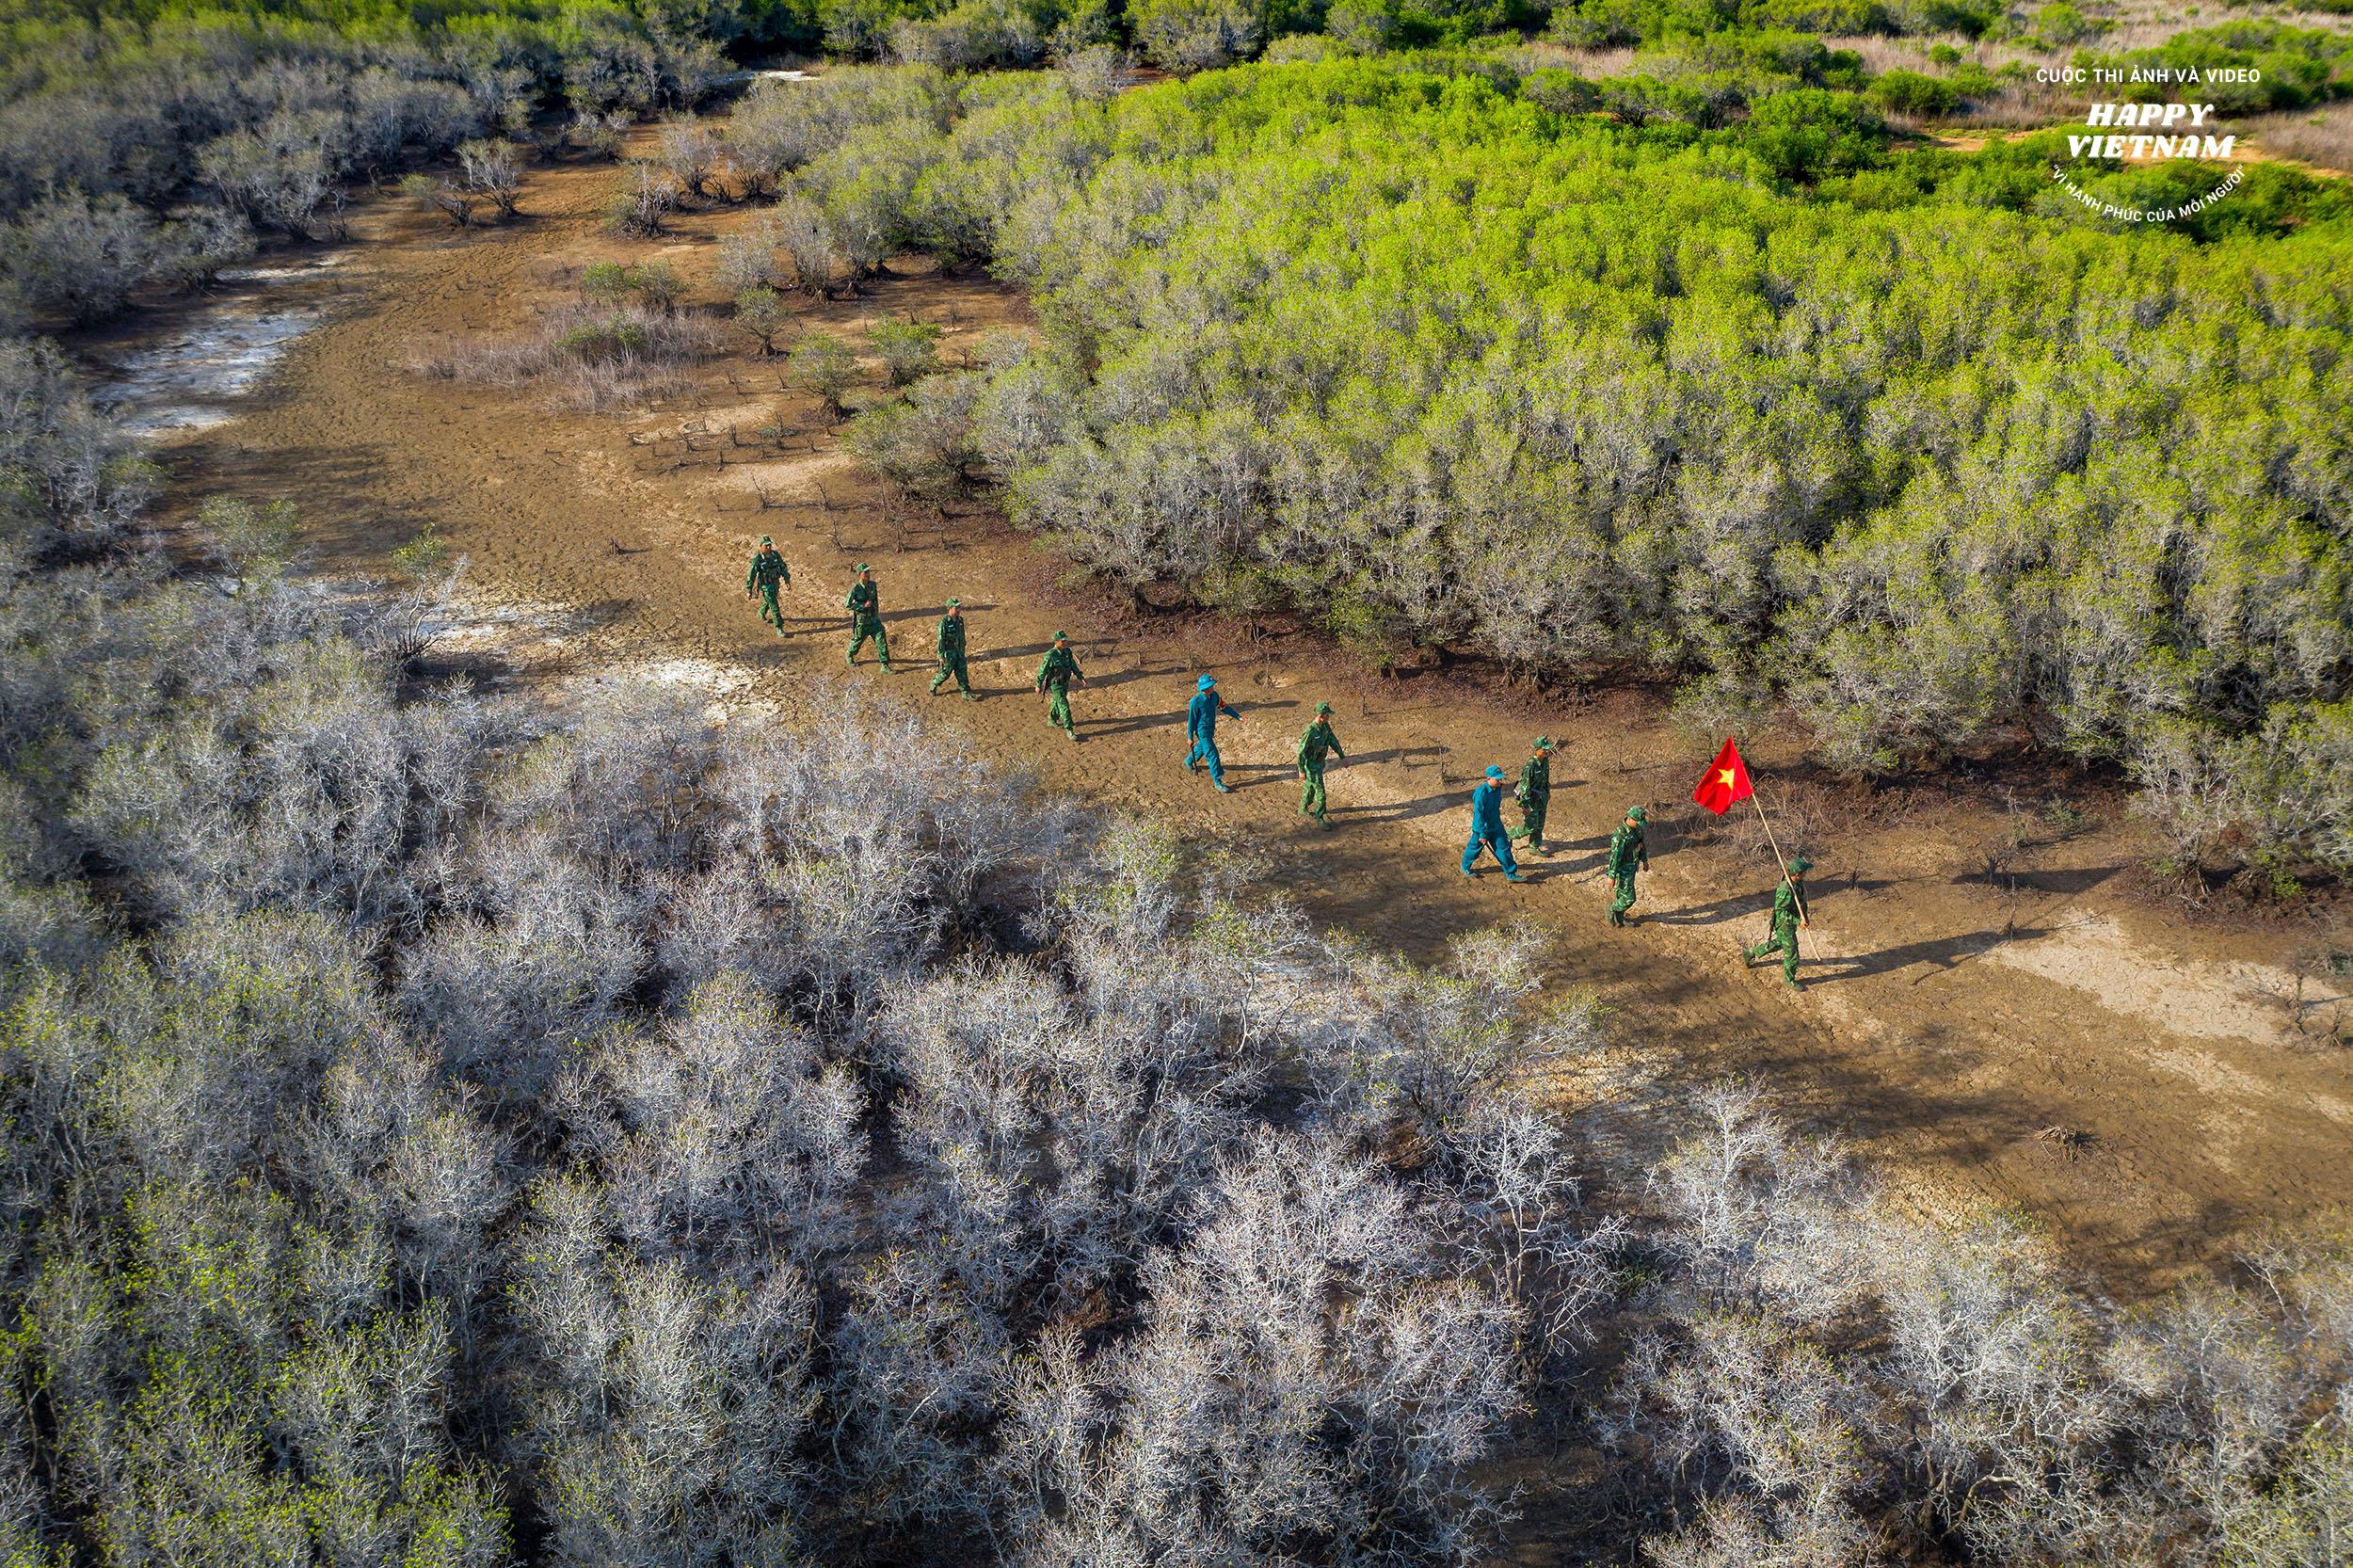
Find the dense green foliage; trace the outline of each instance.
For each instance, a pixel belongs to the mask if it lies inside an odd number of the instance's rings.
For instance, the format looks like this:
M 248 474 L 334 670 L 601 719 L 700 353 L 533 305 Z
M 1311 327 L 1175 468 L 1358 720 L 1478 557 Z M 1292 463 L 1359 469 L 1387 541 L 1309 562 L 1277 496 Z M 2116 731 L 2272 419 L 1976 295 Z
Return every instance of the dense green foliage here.
M 2337 187 L 2281 170 L 2259 174 L 2186 233 L 2104 222 L 2052 186 L 2031 143 L 1980 156 L 1886 153 L 1850 95 L 1797 88 L 1728 130 L 1627 127 L 1545 108 L 1476 71 L 1444 77 L 1375 61 L 1252 68 L 1138 92 L 1101 108 L 1032 80 L 968 86 L 946 132 L 936 89 L 917 113 L 816 140 L 792 185 L 824 197 L 852 169 L 893 168 L 891 235 L 952 257 L 985 256 L 1036 297 L 1043 337 L 962 394 L 936 389 L 912 408 L 948 468 L 994 464 L 1016 513 L 1081 560 L 1130 584 L 1170 583 L 1201 599 L 1277 597 L 1378 658 L 1426 646 L 1481 651 L 1523 670 L 1669 677 L 1711 725 L 1787 711 L 1837 768 L 1875 773 L 2021 738 L 2125 764 L 2188 855 L 2353 866 L 2353 634 L 2346 536 L 2353 524 L 2353 244 Z M 2089 171 L 2081 183 L 2126 194 L 2210 188 L 2216 171 Z
M 2296 106 L 2353 91 L 2353 37 L 2338 31 L 2295 27 L 2274 20 L 2249 20 L 2183 31 L 2155 46 L 2125 52 L 2091 51 L 2091 61 L 2105 67 L 2150 73 L 2154 80 L 2126 83 L 2117 89 L 2117 97 L 2155 101 L 2180 94 L 2180 72 L 2194 70 L 2201 73 L 2197 97 L 2215 104 L 2224 116 Z M 2217 80 L 2217 73 L 2241 75 L 2250 71 L 2258 73 L 2254 80 Z
M 2008 19 L 2008 8 L 1988 0 L 1569 0 L 1554 8 L 1553 28 L 1556 35 L 1581 44 L 1655 43 L 1677 38 L 1777 29 L 1827 33 L 1905 32 L 1982 34 Z

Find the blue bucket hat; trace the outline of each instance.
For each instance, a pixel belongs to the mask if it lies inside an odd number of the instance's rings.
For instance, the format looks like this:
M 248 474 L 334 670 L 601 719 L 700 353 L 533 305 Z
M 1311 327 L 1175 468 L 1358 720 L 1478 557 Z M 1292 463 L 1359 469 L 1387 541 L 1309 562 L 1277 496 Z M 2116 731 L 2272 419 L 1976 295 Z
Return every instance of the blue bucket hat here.
M 1216 683 L 1216 677 L 1205 674 L 1198 678 L 1197 690 L 1207 691 L 1212 688 Z

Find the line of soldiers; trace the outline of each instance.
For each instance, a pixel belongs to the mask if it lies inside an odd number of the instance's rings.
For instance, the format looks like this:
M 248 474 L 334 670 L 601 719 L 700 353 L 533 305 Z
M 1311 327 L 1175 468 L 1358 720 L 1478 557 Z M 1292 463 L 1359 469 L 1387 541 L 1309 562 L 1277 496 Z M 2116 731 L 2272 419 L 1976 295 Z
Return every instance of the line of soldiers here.
M 1513 792 L 1523 820 L 1508 831 L 1502 820 L 1503 769 L 1490 764 L 1472 794 L 1470 833 L 1460 863 L 1463 875 L 1475 879 L 1481 856 L 1492 856 L 1510 883 L 1525 883 L 1512 846 L 1522 841 L 1532 854 L 1550 856 L 1554 849 L 1545 840 L 1555 744 L 1548 736 L 1537 736 Z M 1770 933 L 1763 942 L 1741 950 L 1747 965 L 1779 952 L 1785 984 L 1798 989 L 1798 931 L 1808 926 L 1801 879 L 1813 864 L 1801 856 L 1789 860 L 1772 904 Z M 1613 929 L 1634 924 L 1638 872 L 1650 870 L 1645 834 L 1646 808 L 1630 807 L 1609 840 L 1603 869 L 1613 886 L 1607 921 Z M 1230 794 L 1215 736 L 1220 717 L 1243 722 L 1241 713 L 1224 700 L 1214 675 L 1201 674 L 1187 708 L 1185 770 L 1196 775 L 1206 769 L 1215 791 Z M 1329 758 L 1348 758 L 1332 725 L 1332 704 L 1321 700 L 1295 750 L 1295 769 L 1303 789 L 1297 812 L 1329 830 L 1325 772 Z M 1087 684 L 1065 631 L 1056 630 L 1033 677 L 1032 690 L 1048 697 L 1048 719 L 1074 744 L 1080 740 L 1069 700 L 1069 688 Z M 892 666 L 872 566 L 861 562 L 842 604 L 851 621 L 846 664 L 854 668 L 868 641 L 873 643 L 885 672 Z M 936 670 L 928 691 L 935 696 L 952 679 L 965 700 L 976 701 L 967 664 L 967 628 L 960 599 L 949 598 L 935 631 Z M 778 590 L 791 583 L 790 571 L 771 536 L 762 536 L 746 577 L 746 595 L 760 597 L 761 620 L 784 634 Z

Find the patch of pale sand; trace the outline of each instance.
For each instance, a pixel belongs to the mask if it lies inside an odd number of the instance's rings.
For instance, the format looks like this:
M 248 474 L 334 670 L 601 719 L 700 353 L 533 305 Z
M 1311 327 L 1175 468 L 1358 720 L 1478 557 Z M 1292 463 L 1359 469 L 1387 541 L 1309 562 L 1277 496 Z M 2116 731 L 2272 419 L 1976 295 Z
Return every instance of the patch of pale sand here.
M 2270 1092 L 2261 1080 L 2209 1054 L 2187 1048 L 2170 1048 L 2153 1051 L 2149 1058 L 2152 1064 L 2185 1077 L 2211 1094 L 2232 1094 L 2261 1099 Z
M 2110 1011 L 2179 1034 L 2268 1044 L 2292 1044 L 2292 1036 L 2267 1000 L 2294 993 L 2296 978 L 2279 967 L 2237 961 L 2210 962 L 2163 954 L 2139 946 L 2113 920 L 2087 910 L 2068 908 L 2051 918 L 2051 934 L 2029 941 L 2002 941 L 1983 953 L 1988 961 L 2017 968 L 2088 994 Z
M 705 696 L 704 717 L 720 723 L 750 708 L 774 706 L 761 697 L 758 675 L 740 664 L 641 650 L 624 644 L 603 648 L 594 663 L 572 674 L 554 674 L 549 696 L 559 704 L 579 705 L 617 683 L 639 682 L 677 688 Z M 442 651 L 495 652 L 527 663 L 552 646 L 572 641 L 577 613 L 569 606 L 472 589 L 455 596 L 434 631 L 434 646 Z
M 594 673 L 584 679 L 561 683 L 562 694 L 568 702 L 584 705 L 600 688 L 633 682 L 675 688 L 704 698 L 701 713 L 706 721 L 724 725 L 742 712 L 774 706 L 761 700 L 751 674 L 741 668 L 701 659 L 643 655 L 624 649 L 618 657 L 601 661 Z
M 751 673 L 741 666 L 694 658 L 665 657 L 628 660 L 621 665 L 625 674 L 655 684 L 682 687 L 719 695 L 737 696 L 753 690 L 756 682 Z
M 684 434 L 700 436 L 724 434 L 730 426 L 749 427 L 775 424 L 779 415 L 773 404 L 752 400 L 741 403 L 705 407 L 657 424 L 648 420 L 636 424 L 634 435 L 672 438 Z
M 571 607 L 554 602 L 492 595 L 474 590 L 455 596 L 440 617 L 430 627 L 435 648 L 480 652 L 561 639 L 564 627 L 578 614 Z
M 846 452 L 831 451 L 754 462 L 731 462 L 709 477 L 714 485 L 738 490 L 773 492 L 798 485 L 804 486 L 839 473 L 854 473 L 857 464 Z M 823 499 L 812 490 L 805 498 L 813 504 Z

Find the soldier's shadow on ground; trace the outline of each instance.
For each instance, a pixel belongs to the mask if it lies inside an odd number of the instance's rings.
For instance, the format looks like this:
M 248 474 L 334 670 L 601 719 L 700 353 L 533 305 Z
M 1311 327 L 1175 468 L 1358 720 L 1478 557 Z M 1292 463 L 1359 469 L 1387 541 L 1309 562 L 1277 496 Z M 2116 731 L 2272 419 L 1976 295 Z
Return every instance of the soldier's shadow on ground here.
M 1084 728 L 1091 738 L 1104 738 L 1145 730 L 1176 727 L 1183 723 L 1187 715 L 1185 710 L 1181 709 L 1162 713 L 1141 715 L 1103 724 L 1088 724 Z
M 1866 954 L 1810 960 L 1801 965 L 1801 977 L 1825 982 L 1854 980 L 1890 973 L 1921 965 L 1932 966 L 1935 972 L 1946 972 L 2009 941 L 2029 941 L 2053 934 L 2050 928 L 1988 929 L 1936 940 L 1905 944 Z M 1931 977 L 1925 974 L 1915 977 L 1914 984 Z
M 1145 680 L 1156 679 L 1166 673 L 1140 668 L 1088 676 L 1089 689 L 1100 690 Z
M 993 648 L 968 655 L 968 662 L 975 664 L 996 660 L 1041 657 L 1053 645 L 1050 639 L 1037 643 Z M 1103 657 L 1111 650 L 1103 647 L 1091 648 L 1081 656 L 1079 648 L 1074 645 L 1072 650 L 1083 667 L 1087 657 Z M 1105 684 L 1104 680 L 1089 678 L 1096 684 Z
M 1949 880 L 1952 885 L 1990 888 L 1999 891 L 2072 895 L 2084 893 L 2123 871 L 2121 863 L 2105 866 L 2040 871 L 2031 870 L 1985 872 L 1977 871 L 1953 875 Z
M 560 612 L 551 629 L 552 636 L 563 637 L 584 635 L 609 629 L 630 619 L 639 608 L 639 600 L 625 597 L 609 597 Z
M 1446 754 L 1441 746 L 1417 744 L 1395 746 L 1373 752 L 1349 754 L 1344 760 L 1344 764 L 1353 765 L 1395 761 L 1410 766 L 1420 766 Z M 1332 769 L 1332 776 L 1337 777 L 1346 767 Z
M 1665 925 L 1692 926 L 1715 925 L 1763 913 L 1770 908 L 1773 899 L 1773 888 L 1768 890 L 1729 896 L 1711 902 L 1652 914 L 1647 917 L 1648 922 Z
M 1809 903 L 1820 903 L 1845 893 L 1880 891 L 1898 886 L 1898 878 L 1864 878 L 1857 872 L 1849 872 L 1843 878 L 1815 878 L 1809 881 L 1806 888 Z M 1901 880 L 1927 880 L 1923 878 L 1907 878 Z
M 1463 803 L 1465 796 L 1461 791 L 1448 791 L 1417 800 L 1372 805 L 1332 804 L 1326 813 L 1336 819 L 1343 819 L 1352 824 L 1360 824 L 1400 822 L 1430 816 Z M 1327 785 L 1337 794 L 1339 787 L 1327 777 Z
M 1225 762 L 1222 769 L 1236 791 L 1288 781 L 1295 783 L 1300 782 L 1296 764 L 1289 762 L 1268 763 Z

